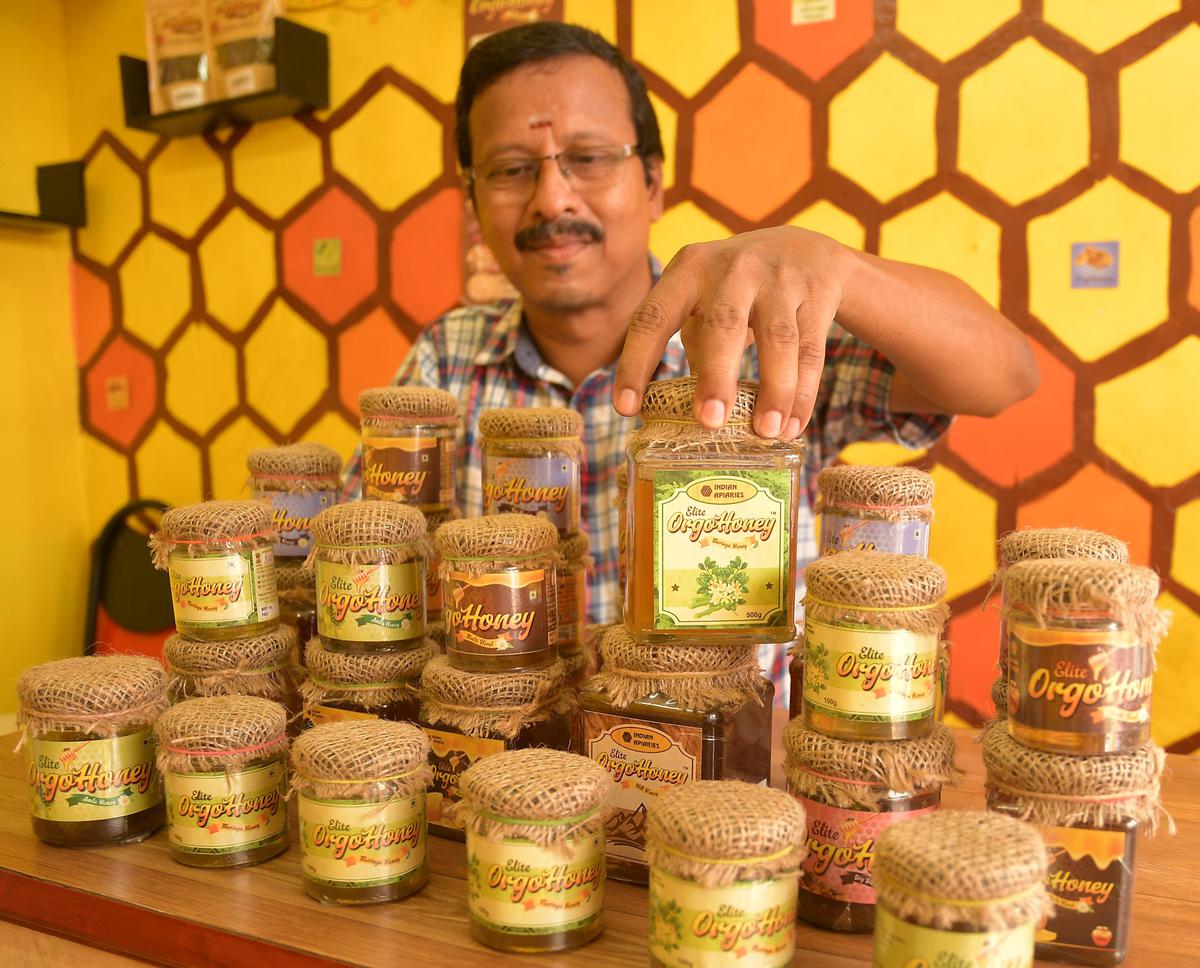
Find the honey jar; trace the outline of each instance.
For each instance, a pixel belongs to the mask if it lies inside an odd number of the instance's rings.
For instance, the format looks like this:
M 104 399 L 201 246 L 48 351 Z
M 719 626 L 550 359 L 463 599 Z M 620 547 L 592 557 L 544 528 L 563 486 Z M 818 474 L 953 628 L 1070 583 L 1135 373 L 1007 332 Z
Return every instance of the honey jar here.
M 276 578 L 280 611 L 280 623 L 293 629 L 296 643 L 301 646 L 317 634 L 316 599 L 315 581 L 312 571 L 305 567 L 303 558 L 284 558 L 276 561 Z M 296 657 L 297 665 L 303 667 L 303 649 L 299 648 Z
M 818 496 L 813 510 L 821 519 L 819 551 L 821 556 L 848 551 L 877 551 L 928 557 L 930 527 L 933 515 L 934 480 L 926 473 L 911 467 L 836 466 L 823 469 L 818 476 Z
M 440 652 L 429 639 L 419 648 L 399 652 L 377 653 L 347 653 L 330 651 L 317 637 L 306 646 L 308 675 L 301 688 L 304 719 L 309 726 L 336 721 L 375 719 L 417 722 L 420 708 L 419 681 L 424 666 Z
M 311 521 L 317 514 L 339 502 L 341 461 L 336 451 L 322 444 L 307 442 L 251 451 L 247 458 L 252 494 L 269 509 L 275 538 L 274 553 L 277 563 L 281 558 L 306 558 L 312 546 Z
M 294 629 L 284 624 L 260 635 L 220 642 L 206 642 L 187 639 L 177 634 L 168 638 L 162 647 L 168 674 L 168 688 L 172 703 L 205 696 L 228 695 L 248 695 L 272 700 L 284 706 L 293 714 L 298 711 L 299 674 L 295 665 L 296 643 Z
M 459 422 L 458 401 L 452 394 L 436 388 L 391 386 L 364 390 L 358 398 L 362 417 L 362 498 L 369 500 L 394 501 L 411 505 L 425 512 L 449 511 L 455 504 L 455 453 Z

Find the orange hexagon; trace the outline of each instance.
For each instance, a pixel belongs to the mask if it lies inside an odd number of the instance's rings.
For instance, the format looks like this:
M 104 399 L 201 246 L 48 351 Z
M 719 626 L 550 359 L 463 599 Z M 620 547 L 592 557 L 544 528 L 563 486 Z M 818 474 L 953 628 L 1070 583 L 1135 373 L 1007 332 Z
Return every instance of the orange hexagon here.
M 999 624 L 998 611 L 993 607 L 986 610 L 971 606 L 952 617 L 947 636 L 950 646 L 950 665 L 947 708 L 976 726 L 992 716 L 991 690 L 998 673 L 999 639 Z
M 948 435 L 948 447 L 998 485 L 1009 486 L 1044 470 L 1071 452 L 1074 442 L 1074 406 L 1075 382 L 1073 372 L 1035 341 L 1032 348 L 1041 373 L 1041 386 L 1032 396 L 1016 404 L 994 418 L 964 416 L 956 419 Z
M 107 282 L 97 276 L 79 262 L 73 261 L 71 267 L 71 288 L 76 357 L 78 365 L 83 366 L 90 360 L 112 327 L 112 296 Z
M 419 324 L 427 323 L 459 302 L 462 286 L 461 234 L 462 230 L 463 200 L 459 189 L 446 188 L 439 192 L 407 216 L 396 228 L 391 245 L 391 283 L 393 300 L 412 319 Z
M 1111 476 L 1090 462 L 1063 484 L 1043 496 L 1021 506 L 1017 514 L 1016 528 L 1072 526 L 1099 530 L 1115 536 L 1129 544 L 1131 562 L 1145 564 L 1149 562 L 1151 527 L 1151 507 L 1148 501 L 1123 482 Z
M 399 324 L 385 309 L 378 308 L 340 335 L 338 341 L 338 394 L 343 404 L 351 413 L 359 414 L 358 395 L 363 389 L 388 385 L 394 378 L 412 343 Z
M 123 336 L 118 336 L 86 371 L 86 423 L 122 448 L 128 449 L 153 415 L 156 403 L 157 381 L 154 362 L 144 351 L 131 345 Z
M 810 107 L 808 101 L 774 75 L 750 63 L 719 91 L 715 98 L 697 112 L 695 121 L 693 171 L 694 186 L 749 220 L 759 221 L 783 204 L 810 179 L 811 173 Z
M 794 9 L 796 4 L 781 3 L 776 0 L 754 0 L 754 36 L 757 43 L 793 64 L 815 81 L 819 79 L 864 45 L 874 32 L 874 0 L 842 0 L 833 7 L 835 14 L 831 20 L 795 23 Z

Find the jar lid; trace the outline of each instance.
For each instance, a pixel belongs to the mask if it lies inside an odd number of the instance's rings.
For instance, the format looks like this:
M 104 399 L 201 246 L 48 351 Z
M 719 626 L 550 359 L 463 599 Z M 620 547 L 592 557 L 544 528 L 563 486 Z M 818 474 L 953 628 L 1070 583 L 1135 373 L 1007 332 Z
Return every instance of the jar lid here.
M 288 714 L 283 706 L 268 699 L 237 695 L 226 695 L 189 699 L 174 705 L 161 715 L 154 726 L 159 742 L 159 763 L 161 769 L 176 772 L 200 770 L 208 771 L 219 770 L 225 765 L 238 764 L 271 757 L 287 750 L 288 740 L 286 733 Z
M 312 534 L 317 545 L 356 549 L 372 546 L 393 546 L 410 544 L 424 539 L 426 534 L 425 518 L 420 510 L 402 503 L 390 501 L 364 500 L 336 505 L 323 511 L 312 520 Z
M 358 399 L 360 410 L 365 418 L 389 417 L 415 418 L 420 417 L 443 418 L 457 418 L 459 413 L 458 399 L 446 391 L 434 388 L 409 386 L 388 386 L 368 389 L 361 392 Z
M 475 672 L 453 668 L 445 656 L 440 655 L 428 660 L 421 677 L 422 718 L 427 721 L 444 724 L 469 735 L 498 735 L 514 738 L 526 724 L 569 712 L 576 706 L 573 690 L 564 689 L 566 672 L 561 659 L 544 668 L 487 673 Z
M 818 476 L 818 498 L 815 513 L 828 508 L 853 510 L 892 512 L 919 511 L 932 513 L 931 503 L 934 495 L 934 482 L 930 475 L 916 468 L 906 467 L 837 466 L 825 468 Z
M 1046 847 L 1037 828 L 1022 821 L 991 812 L 939 810 L 887 827 L 876 840 L 873 880 L 879 902 L 903 920 L 946 930 L 955 924 L 986 931 L 1008 930 L 1038 919 L 1050 911 L 1043 884 L 1047 863 Z
M 392 785 L 407 790 L 423 789 L 428 780 L 430 744 L 424 731 L 412 723 L 373 719 L 323 723 L 306 730 L 294 741 L 291 754 L 298 781 L 355 781 Z
M 260 501 L 209 501 L 171 509 L 163 514 L 155 538 L 168 543 L 192 542 L 217 544 L 246 541 L 261 537 L 272 537 L 273 531 L 270 509 Z
M 307 644 L 305 650 L 305 662 L 310 682 L 321 687 L 341 690 L 360 691 L 371 689 L 391 689 L 404 688 L 417 679 L 428 662 L 440 653 L 436 645 L 427 638 L 423 639 L 419 647 L 402 651 L 352 653 L 332 651 L 326 648 L 319 637 L 314 637 Z
M 938 722 L 924 737 L 891 741 L 853 741 L 826 736 L 806 725 L 800 716 L 789 723 L 783 734 L 783 744 L 793 792 L 816 798 L 841 807 L 873 797 L 872 789 L 908 794 L 954 781 L 955 742 L 948 728 Z
M 166 675 L 161 665 L 151 657 L 112 655 L 74 657 L 43 663 L 28 669 L 20 676 L 17 687 L 21 722 L 33 736 L 54 731 L 100 732 L 109 735 L 127 726 L 152 723 L 167 705 Z
M 581 414 L 572 409 L 559 407 L 513 407 L 489 409 L 480 414 L 478 422 L 479 433 L 483 438 L 498 439 L 548 438 L 561 437 L 577 438 L 582 434 L 583 422 Z
M 238 675 L 262 675 L 290 668 L 293 652 L 297 644 L 296 628 L 282 624 L 263 634 L 220 641 L 196 641 L 175 633 L 166 640 L 163 647 L 163 656 L 171 673 L 203 676 L 218 673 L 230 673 Z
M 864 551 L 850 551 L 818 558 L 805 569 L 806 594 L 803 602 L 807 619 L 814 621 L 848 621 L 925 633 L 941 631 L 950 615 L 943 600 L 947 585 L 946 573 L 938 564 L 914 555 Z
M 434 536 L 435 545 L 444 559 L 472 558 L 493 561 L 527 558 L 556 551 L 559 536 L 557 527 L 547 519 L 529 514 L 505 513 L 489 516 L 449 521 L 440 526 Z
M 1165 759 L 1163 750 L 1151 742 L 1129 753 L 1083 756 L 1062 754 L 1031 749 L 1012 738 L 1004 722 L 994 724 L 984 732 L 982 749 L 988 787 L 1016 801 L 1023 818 L 1039 826 L 1109 825 L 1127 818 L 1155 827 L 1160 813 L 1160 781 Z
M 568 563 L 581 564 L 589 564 L 577 560 L 588 556 L 590 549 L 590 541 L 587 534 L 582 532 L 577 532 L 563 536 L 559 542 L 558 550 L 561 557 Z
M 806 851 L 805 811 L 796 799 L 779 790 L 735 780 L 700 780 L 666 790 L 649 804 L 646 832 L 647 859 L 650 866 L 709 887 L 762 879 L 776 875 L 795 872 Z
M 694 422 L 693 404 L 696 384 L 695 378 L 690 376 L 666 380 L 654 381 L 648 387 L 643 398 L 641 413 L 644 422 L 668 419 Z M 734 401 L 727 415 L 726 424 L 750 424 L 760 384 L 752 381 L 738 381 Z
M 305 477 L 338 478 L 341 471 L 341 460 L 337 452 L 326 445 L 314 442 L 299 443 L 251 451 L 247 458 L 248 470 L 256 477 L 301 478 Z
M 1036 559 L 1090 559 L 1126 563 L 1128 559 L 1128 546 L 1123 541 L 1099 531 L 1075 528 L 1028 528 L 1010 532 L 1002 536 L 997 543 L 999 567 L 1005 569 L 1020 561 Z

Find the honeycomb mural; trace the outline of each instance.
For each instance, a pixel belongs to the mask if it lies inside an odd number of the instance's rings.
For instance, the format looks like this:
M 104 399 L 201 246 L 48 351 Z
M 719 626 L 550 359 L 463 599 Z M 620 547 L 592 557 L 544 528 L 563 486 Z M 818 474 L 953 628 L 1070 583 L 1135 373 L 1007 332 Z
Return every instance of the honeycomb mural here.
M 651 248 L 665 261 L 682 245 L 770 224 L 802 225 L 864 250 L 943 268 L 965 278 L 1031 336 L 1044 379 L 1037 395 L 996 419 L 962 418 L 936 449 L 915 454 L 885 443 L 855 445 L 842 458 L 854 462 L 908 462 L 931 470 L 939 486 L 932 555 L 950 571 L 954 663 L 948 709 L 959 722 L 986 717 L 998 633 L 995 608 L 982 610 L 993 570 L 994 537 L 1020 525 L 1078 524 L 1110 530 L 1130 543 L 1134 560 L 1157 569 L 1176 623 L 1160 654 L 1155 736 L 1179 752 L 1200 752 L 1200 715 L 1193 701 L 1200 664 L 1200 217 L 1196 194 L 1200 130 L 1189 122 L 1200 95 L 1192 64 L 1200 47 L 1197 4 L 992 0 L 843 0 L 835 5 L 736 0 L 667 4 L 650 0 L 570 0 L 564 14 L 598 28 L 640 64 L 664 127 L 668 211 L 652 231 Z M 74 234 L 73 294 L 85 458 L 94 527 L 131 495 L 181 501 L 241 494 L 246 450 L 274 442 L 319 438 L 347 454 L 355 441 L 357 392 L 390 376 L 425 323 L 461 299 L 464 210 L 452 147 L 454 82 L 465 45 L 463 3 L 386 0 L 367 5 L 292 0 L 292 17 L 330 34 L 334 99 L 329 111 L 176 141 L 109 129 L 89 136 L 85 160 L 90 226 Z

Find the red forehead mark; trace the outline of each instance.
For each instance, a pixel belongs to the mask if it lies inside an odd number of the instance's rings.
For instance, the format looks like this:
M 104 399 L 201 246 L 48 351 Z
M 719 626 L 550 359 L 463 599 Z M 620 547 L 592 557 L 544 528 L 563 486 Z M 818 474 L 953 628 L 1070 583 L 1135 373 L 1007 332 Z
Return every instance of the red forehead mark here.
M 552 120 L 548 117 L 531 117 L 529 123 L 530 128 L 533 129 L 543 128 L 552 126 Z

